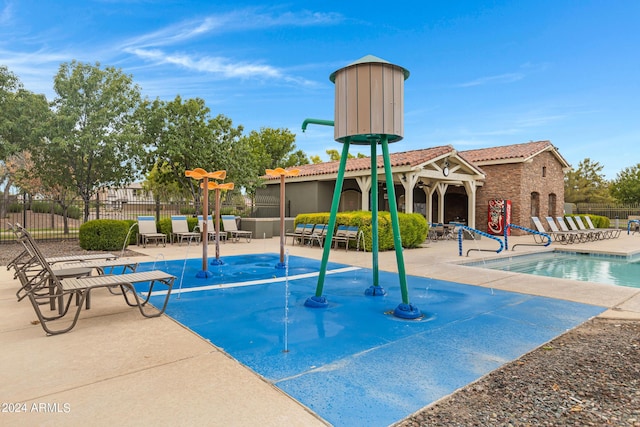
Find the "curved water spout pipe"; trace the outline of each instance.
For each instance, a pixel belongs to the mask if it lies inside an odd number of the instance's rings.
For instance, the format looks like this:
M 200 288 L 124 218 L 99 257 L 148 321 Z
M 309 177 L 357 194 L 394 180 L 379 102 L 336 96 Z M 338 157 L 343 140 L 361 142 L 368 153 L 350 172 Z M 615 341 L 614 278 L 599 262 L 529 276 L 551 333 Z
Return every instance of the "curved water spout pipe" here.
M 334 121 L 332 120 L 315 119 L 311 118 L 308 118 L 303 121 L 302 127 L 302 131 L 305 132 L 308 125 L 309 124 L 314 124 L 328 126 L 334 126 Z
M 124 252 L 128 244 L 130 238 L 131 232 L 132 232 L 134 227 L 138 226 L 138 223 L 136 222 L 131 225 L 129 229 L 125 239 L 123 245 L 121 252 L 120 257 L 123 257 L 124 256 Z
M 497 237 L 476 229 L 463 225 L 459 225 L 458 236 L 459 256 L 462 256 L 462 249 L 463 231 L 466 230 L 473 233 L 495 240 L 499 243 L 499 249 L 495 250 L 483 249 L 469 249 L 466 255 L 468 256 L 470 251 L 483 251 L 500 253 L 504 249 L 504 245 L 501 239 Z
M 508 239 L 509 229 L 514 228 L 525 231 L 532 234 L 534 237 L 535 244 L 525 243 L 521 243 L 514 245 L 511 250 L 515 250 L 515 247 L 519 245 L 522 246 L 542 246 L 546 247 L 550 245 L 552 241 L 551 235 L 534 230 L 514 224 L 508 223 L 504 230 L 504 244 L 506 251 L 509 248 L 508 243 Z M 536 236 L 540 237 L 540 242 L 536 241 Z M 546 239 L 546 242 L 543 240 Z

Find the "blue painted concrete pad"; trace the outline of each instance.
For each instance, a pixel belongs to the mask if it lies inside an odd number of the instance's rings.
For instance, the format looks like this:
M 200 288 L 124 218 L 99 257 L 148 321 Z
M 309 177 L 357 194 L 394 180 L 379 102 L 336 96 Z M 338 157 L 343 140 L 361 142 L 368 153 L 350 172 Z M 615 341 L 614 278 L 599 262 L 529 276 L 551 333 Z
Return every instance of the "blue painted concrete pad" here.
M 605 308 L 412 276 L 407 277 L 410 301 L 421 309 L 426 316 L 420 320 L 401 320 L 389 314 L 401 301 L 398 274 L 380 272 L 380 283 L 388 292 L 386 296 L 366 297 L 363 292 L 371 285 L 372 271 L 365 269 L 344 269 L 345 265 L 329 263 L 323 294 L 329 301 L 329 308 L 308 308 L 303 302 L 315 293 L 320 261 L 290 256 L 288 280 L 284 271 L 274 267 L 279 260 L 277 253 L 226 257 L 224 266 L 210 268 L 217 273 L 210 279 L 197 279 L 193 276 L 201 267 L 202 259 L 188 259 L 184 276 L 182 272 L 185 261 L 164 261 L 154 266 L 183 278 L 181 286 L 186 292 L 173 294 L 167 309 L 167 314 L 222 349 L 296 399 L 335 426 L 387 426 L 545 343 L 567 330 L 604 311 Z M 244 279 L 260 284 L 242 286 Z M 151 263 L 140 266 L 141 270 L 152 268 Z M 150 300 L 159 304 L 161 295 Z

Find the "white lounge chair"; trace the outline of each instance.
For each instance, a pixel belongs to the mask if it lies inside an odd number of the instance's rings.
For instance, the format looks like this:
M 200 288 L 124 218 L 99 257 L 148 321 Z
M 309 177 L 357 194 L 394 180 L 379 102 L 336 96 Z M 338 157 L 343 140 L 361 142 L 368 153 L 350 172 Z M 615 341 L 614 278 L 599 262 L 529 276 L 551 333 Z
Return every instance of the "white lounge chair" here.
M 562 231 L 567 232 L 571 232 L 575 233 L 575 238 L 574 242 L 578 242 L 581 243 L 586 242 L 591 240 L 589 233 L 581 232 L 574 223 L 571 229 L 567 226 L 568 220 L 566 223 L 563 216 L 557 216 L 556 219 Z
M 156 221 L 154 216 L 138 216 L 138 245 L 142 244 L 143 247 L 146 247 L 147 243 L 151 241 L 155 241 L 157 246 L 160 242 L 166 247 L 166 235 L 157 231 Z
M 605 232 L 606 237 L 611 238 L 618 238 L 622 231 L 622 229 L 616 228 L 605 228 L 607 229 L 596 228 L 593 223 L 590 217 L 591 216 L 586 215 L 585 219 L 589 228 L 589 229 L 596 230 L 600 230 L 604 232 Z
M 551 230 L 551 234 L 554 241 L 557 241 L 562 244 L 571 244 L 577 241 L 576 238 L 578 237 L 576 233 L 568 231 L 563 231 L 559 229 L 552 217 L 548 216 L 549 217 L 545 217 L 550 230 Z
M 171 239 L 171 243 L 173 243 L 175 238 L 180 245 L 185 239 L 189 242 L 193 240 L 200 241 L 200 233 L 193 231 L 189 231 L 187 217 L 183 215 L 172 215 L 171 218 L 172 228 Z
M 216 234 L 215 230 L 215 226 L 213 220 L 212 215 L 208 215 L 207 220 L 207 229 L 208 239 L 215 241 Z M 204 228 L 204 223 L 202 215 L 198 215 L 198 226 L 201 233 L 203 232 Z M 227 237 L 227 231 L 219 231 L 219 240 L 226 243 Z
M 252 231 L 239 230 L 236 223 L 235 216 L 231 215 L 222 215 L 221 218 L 223 225 L 224 231 L 227 232 L 230 239 L 235 242 L 238 242 L 241 237 L 245 238 L 250 243 L 252 236 Z

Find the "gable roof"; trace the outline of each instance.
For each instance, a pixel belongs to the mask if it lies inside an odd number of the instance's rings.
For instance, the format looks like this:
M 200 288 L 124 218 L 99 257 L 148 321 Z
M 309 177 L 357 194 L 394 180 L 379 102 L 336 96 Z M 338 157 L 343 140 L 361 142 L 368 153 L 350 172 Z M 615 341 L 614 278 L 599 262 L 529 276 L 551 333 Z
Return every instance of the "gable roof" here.
M 548 151 L 552 152 L 564 168 L 571 167 L 560 154 L 557 148 L 549 141 L 546 140 L 540 141 L 487 148 L 463 151 L 459 152 L 460 155 L 477 166 L 488 165 L 526 162 L 536 156 L 543 152 Z
M 405 166 L 409 169 L 450 154 L 455 154 L 456 150 L 450 145 L 441 146 L 395 153 L 390 153 L 390 163 L 393 168 Z M 295 168 L 300 170 L 298 177 L 338 174 L 340 161 L 333 161 L 316 164 L 311 164 L 296 166 Z M 345 173 L 369 170 L 371 169 L 371 157 L 348 159 L 345 166 Z M 378 155 L 376 160 L 378 169 L 384 167 L 383 155 Z M 280 179 L 278 177 L 264 176 L 262 178 L 268 180 Z

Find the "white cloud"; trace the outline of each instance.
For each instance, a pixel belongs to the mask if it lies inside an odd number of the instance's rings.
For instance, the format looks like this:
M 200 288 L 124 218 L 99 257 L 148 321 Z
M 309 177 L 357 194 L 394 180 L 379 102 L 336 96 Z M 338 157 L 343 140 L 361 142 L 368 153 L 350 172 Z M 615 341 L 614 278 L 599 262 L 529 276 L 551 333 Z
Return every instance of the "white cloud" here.
M 185 21 L 126 41 L 121 45 L 121 50 L 144 60 L 157 64 L 171 64 L 190 70 L 212 74 L 225 79 L 239 78 L 244 79 L 279 79 L 284 82 L 304 86 L 315 86 L 316 83 L 300 77 L 291 75 L 283 70 L 265 63 L 259 60 L 253 61 L 206 55 L 190 54 L 178 51 L 170 51 L 169 46 L 183 45 L 196 39 L 211 37 L 227 32 L 242 31 L 251 31 L 269 27 L 331 25 L 338 23 L 342 20 L 342 16 L 334 13 L 319 13 L 307 11 L 278 13 L 269 11 L 263 12 L 256 9 L 243 9 L 224 14 L 207 16 L 201 19 Z
M 243 9 L 224 14 L 212 15 L 199 19 L 184 21 L 132 39 L 126 42 L 123 46 L 133 48 L 172 45 L 211 35 L 241 31 L 249 31 L 277 27 L 294 27 L 334 25 L 342 21 L 343 17 L 336 13 L 322 13 L 306 11 L 298 12 L 286 12 L 281 14 L 260 12 L 256 9 Z
M 454 85 L 456 87 L 468 87 L 479 86 L 489 84 L 501 84 L 510 83 L 521 80 L 526 76 L 521 73 L 506 73 L 500 75 L 483 77 L 467 82 L 462 83 Z
M 13 15 L 13 6 L 12 2 L 6 2 L 4 6 L 0 10 L 0 24 L 6 24 L 12 19 Z

